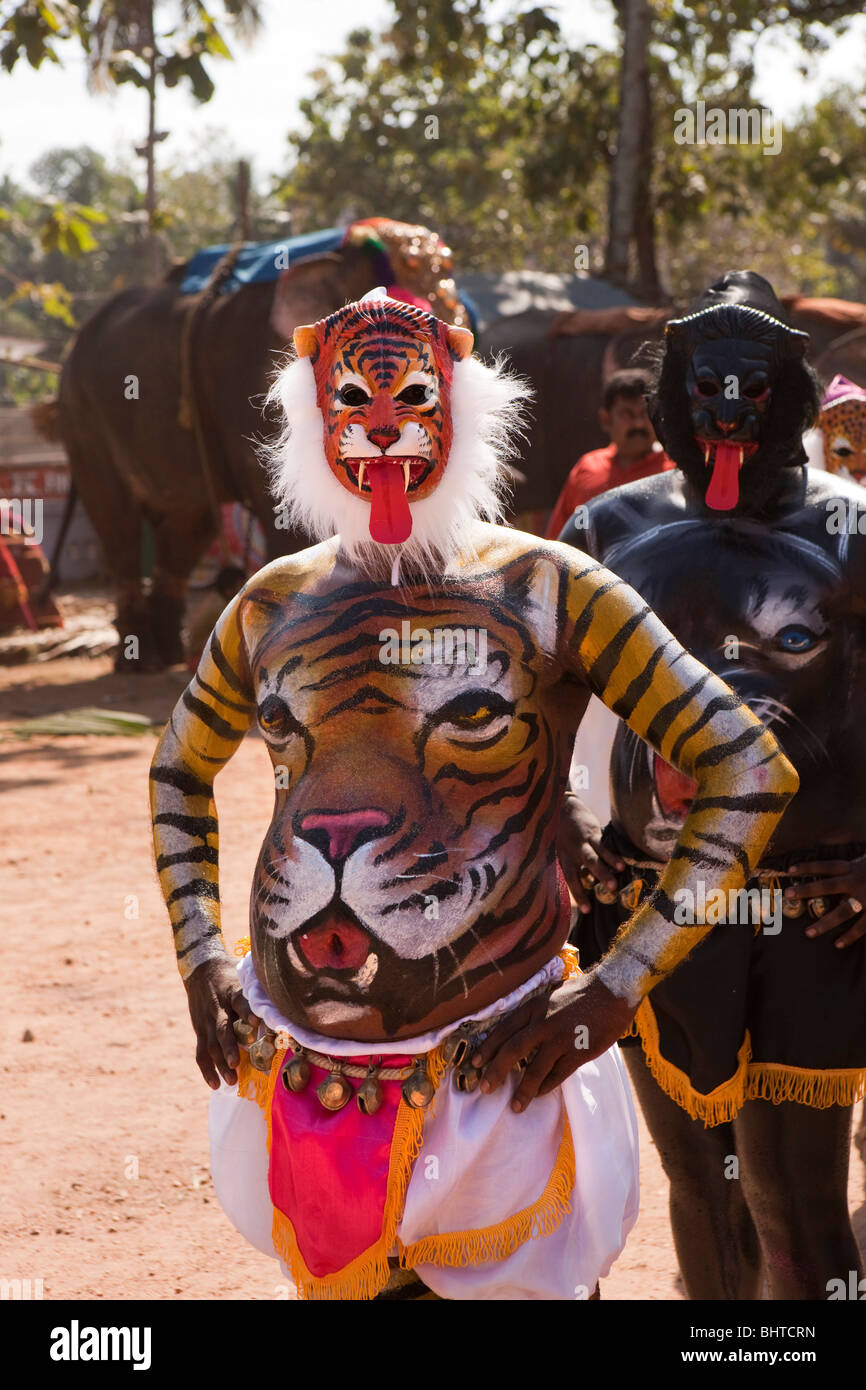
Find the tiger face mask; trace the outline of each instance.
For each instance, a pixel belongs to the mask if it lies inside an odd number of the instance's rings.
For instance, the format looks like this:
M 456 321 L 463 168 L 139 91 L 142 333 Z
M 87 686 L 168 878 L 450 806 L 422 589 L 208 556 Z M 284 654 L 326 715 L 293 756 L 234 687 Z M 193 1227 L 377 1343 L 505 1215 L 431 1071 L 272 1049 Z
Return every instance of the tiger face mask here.
M 446 470 L 452 443 L 451 390 L 454 361 L 470 356 L 473 340 L 468 330 L 449 326 L 424 310 L 387 298 L 381 290 L 321 321 L 295 329 L 294 342 L 298 356 L 310 358 L 315 376 L 316 399 L 324 424 L 324 452 L 329 469 L 343 488 L 369 510 L 369 535 L 381 544 L 402 544 L 410 538 L 413 526 L 411 504 L 431 496 Z

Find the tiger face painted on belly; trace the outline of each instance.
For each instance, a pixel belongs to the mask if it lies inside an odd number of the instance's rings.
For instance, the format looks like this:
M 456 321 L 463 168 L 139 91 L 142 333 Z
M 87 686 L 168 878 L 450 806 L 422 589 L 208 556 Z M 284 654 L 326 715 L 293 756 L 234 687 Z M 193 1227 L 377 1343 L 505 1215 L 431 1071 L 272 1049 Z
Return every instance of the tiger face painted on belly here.
M 481 990 L 493 978 L 504 981 L 560 945 L 567 931 L 568 903 L 555 867 L 554 826 L 567 758 L 560 702 L 545 685 L 545 659 L 521 611 L 521 573 L 463 585 L 459 596 L 445 584 L 411 597 L 368 584 L 312 600 L 293 621 L 275 622 L 254 649 L 257 719 L 278 775 L 274 819 L 258 860 L 250 910 L 256 971 L 282 1011 L 321 1030 L 361 1025 L 375 1036 L 392 1036 Z

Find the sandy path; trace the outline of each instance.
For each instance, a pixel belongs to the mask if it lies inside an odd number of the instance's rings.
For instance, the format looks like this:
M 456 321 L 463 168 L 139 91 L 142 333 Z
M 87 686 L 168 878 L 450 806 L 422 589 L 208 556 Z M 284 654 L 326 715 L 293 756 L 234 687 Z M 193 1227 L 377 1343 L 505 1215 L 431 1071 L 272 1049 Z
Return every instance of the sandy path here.
M 0 873 L 2 880 L 3 1077 L 0 1127 L 0 1278 L 43 1279 L 45 1298 L 276 1298 L 284 1289 L 277 1264 L 244 1245 L 217 1206 L 208 1177 L 206 1088 L 195 1067 L 193 1042 L 151 854 L 146 776 L 154 741 L 150 738 L 69 738 L 0 743 Z M 263 744 L 248 738 L 218 780 L 224 925 L 230 942 L 246 932 L 247 895 L 257 851 L 269 817 L 272 776 Z M 108 662 L 69 661 L 42 668 L 38 678 L 22 669 L 1 672 L 0 719 L 100 702 L 164 717 L 185 679 L 179 675 L 121 680 L 108 674 Z M 645 1129 L 642 1144 L 642 1213 L 627 1248 L 602 1289 L 605 1299 L 681 1298 L 666 1209 L 666 1183 Z M 864 1168 L 855 1154 L 850 1196 L 861 1230 L 866 1216 Z

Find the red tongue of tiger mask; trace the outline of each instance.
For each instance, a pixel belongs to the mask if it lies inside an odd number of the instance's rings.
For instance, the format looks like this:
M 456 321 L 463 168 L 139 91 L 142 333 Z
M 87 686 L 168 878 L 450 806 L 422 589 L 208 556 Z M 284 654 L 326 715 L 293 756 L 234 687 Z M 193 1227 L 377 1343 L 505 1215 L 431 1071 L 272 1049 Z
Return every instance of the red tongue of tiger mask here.
M 446 469 L 452 440 L 451 389 L 454 362 L 469 356 L 474 342 L 470 331 L 448 325 L 423 308 L 389 299 L 382 289 L 314 324 L 295 328 L 293 339 L 298 356 L 311 359 L 315 377 L 317 402 L 323 418 L 325 454 L 329 468 L 345 489 L 369 507 L 370 538 L 382 544 L 402 544 L 412 533 L 411 504 L 432 494 Z
M 745 458 L 754 453 L 759 446 L 756 442 L 739 444 L 728 441 L 698 440 L 704 450 L 706 464 L 712 471 L 705 495 L 706 505 L 713 510 L 728 511 L 737 506 L 739 499 L 739 473 Z

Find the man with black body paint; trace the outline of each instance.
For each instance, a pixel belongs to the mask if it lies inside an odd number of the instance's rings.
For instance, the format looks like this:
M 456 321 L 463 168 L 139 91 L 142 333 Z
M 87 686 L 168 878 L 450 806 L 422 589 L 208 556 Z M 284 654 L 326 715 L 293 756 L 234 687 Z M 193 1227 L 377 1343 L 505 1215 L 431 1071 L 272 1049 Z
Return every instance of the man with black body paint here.
M 818 411 L 817 379 L 803 361 L 808 337 L 791 329 L 769 283 L 751 272 L 727 272 L 684 317 L 668 324 L 652 402 L 653 424 L 677 471 L 635 482 L 593 500 L 567 523 L 560 537 L 595 557 L 637 589 L 681 642 L 728 683 L 773 732 L 800 775 L 800 790 L 785 813 L 753 885 L 783 893 L 783 930 L 765 933 L 759 921 L 722 922 L 638 1011 L 640 1045 L 625 1047 L 630 1073 L 668 1177 L 675 1244 L 689 1297 L 707 1299 L 757 1298 L 763 1265 L 773 1298 L 821 1299 L 848 1270 L 862 1270 L 847 1210 L 847 1181 L 852 1108 L 866 1086 L 866 577 L 866 492 L 843 479 L 806 469 L 801 439 Z M 637 903 L 652 895 L 695 788 L 622 726 L 614 743 L 611 768 L 612 820 L 605 830 L 575 795 L 559 851 L 580 911 L 576 933 L 584 968 L 602 956 Z M 839 527 L 842 513 L 858 518 L 854 526 Z

